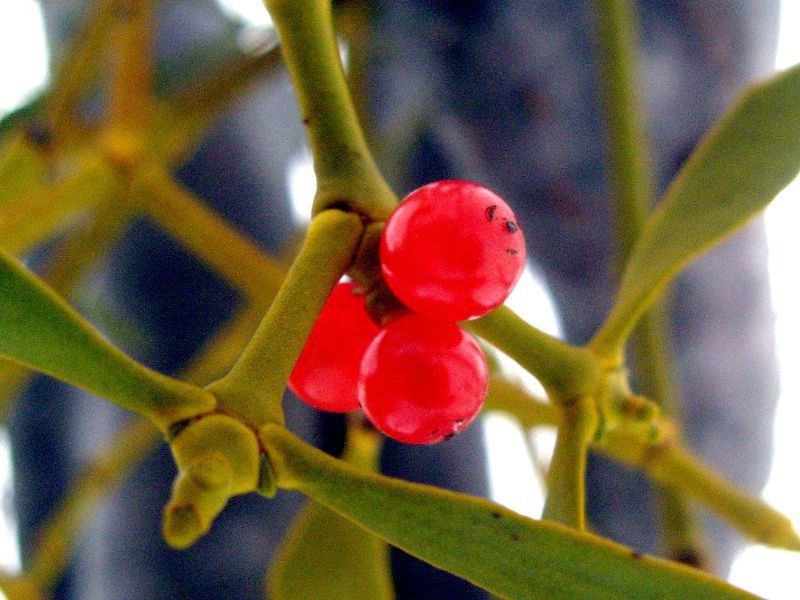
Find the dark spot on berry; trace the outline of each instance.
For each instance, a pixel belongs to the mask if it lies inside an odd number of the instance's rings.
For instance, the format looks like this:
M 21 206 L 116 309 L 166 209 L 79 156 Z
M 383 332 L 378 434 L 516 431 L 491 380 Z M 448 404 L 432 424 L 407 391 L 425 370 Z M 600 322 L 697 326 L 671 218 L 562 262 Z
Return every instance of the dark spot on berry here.
M 440 428 L 435 428 L 429 433 L 430 437 L 433 437 L 440 433 Z
M 640 560 L 643 556 L 640 552 L 634 551 L 632 551 L 631 554 L 631 558 L 633 558 L 635 560 Z
M 518 230 L 518 225 L 513 221 L 507 221 L 506 223 L 506 227 L 509 233 L 513 234 L 517 232 Z
M 447 441 L 453 438 L 456 434 L 456 432 L 454 431 L 444 436 L 443 440 Z
M 492 511 L 491 514 L 492 518 L 497 519 L 501 519 L 501 513 L 497 511 Z
M 516 249 L 512 248 L 507 248 L 506 247 L 505 252 L 511 256 L 515 256 L 518 255 L 518 251 Z
M 485 211 L 486 217 L 489 222 L 493 221 L 495 216 L 496 208 L 497 210 L 497 205 L 492 205 L 488 207 L 487 207 Z
M 457 420 L 456 423 L 457 426 L 463 425 L 465 421 L 466 420 L 462 418 Z

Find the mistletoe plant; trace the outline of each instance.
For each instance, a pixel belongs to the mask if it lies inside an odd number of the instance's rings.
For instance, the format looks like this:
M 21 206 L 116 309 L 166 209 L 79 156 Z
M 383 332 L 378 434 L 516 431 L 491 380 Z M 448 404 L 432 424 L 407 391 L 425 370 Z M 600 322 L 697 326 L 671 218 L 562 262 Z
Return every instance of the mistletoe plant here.
M 75 536 L 98 502 L 162 436 L 170 444 L 179 472 L 164 516 L 163 537 L 175 548 L 188 547 L 208 530 L 233 495 L 255 493 L 271 498 L 279 488 L 298 490 L 313 500 L 295 521 L 266 581 L 273 598 L 391 598 L 387 543 L 506 598 L 746 598 L 752 596 L 692 567 L 637 553 L 586 531 L 584 469 L 590 447 L 641 469 L 663 487 L 662 498 L 680 518 L 669 527 L 672 557 L 697 546 L 686 500 L 699 501 L 759 543 L 800 551 L 800 540 L 786 517 L 727 482 L 682 446 L 665 387 L 651 386 L 648 398 L 630 389 L 625 345 L 639 323 L 635 350 L 650 380 L 665 379 L 664 325 L 657 299 L 686 264 L 755 217 L 800 170 L 800 67 L 747 90 L 704 138 L 651 213 L 653 190 L 640 114 L 630 7 L 624 0 L 595 0 L 616 207 L 621 277 L 614 305 L 589 345 L 576 347 L 542 332 L 491 298 L 478 312 L 463 296 L 448 308 L 409 293 L 419 284 L 395 281 L 397 274 L 444 271 L 442 264 L 414 265 L 427 250 L 397 255 L 415 232 L 427 249 L 462 244 L 454 227 L 435 227 L 436 237 L 419 234 L 428 226 L 408 217 L 403 234 L 382 235 L 398 201 L 373 160 L 351 99 L 340 61 L 329 0 L 266 0 L 280 38 L 279 51 L 292 79 L 310 144 L 318 184 L 311 221 L 300 249 L 288 269 L 208 209 L 171 175 L 190 153 L 215 115 L 245 84 L 280 60 L 273 42 L 181 92 L 158 98 L 149 61 L 154 3 L 147 0 L 97 0 L 92 15 L 44 97 L 4 121 L 0 174 L 0 392 L 8 400 L 35 370 L 87 390 L 142 416 L 84 471 L 43 529 L 23 573 L 3 576 L 0 585 L 11 599 L 45 595 L 66 566 Z M 487 386 L 486 408 L 510 413 L 527 429 L 549 424 L 559 427 L 543 519 L 532 520 L 483 499 L 390 478 L 377 473 L 378 434 L 353 415 L 343 458 L 334 458 L 301 441 L 285 427 L 281 400 L 290 375 L 299 394 L 328 354 L 324 345 L 348 334 L 334 317 L 317 359 L 295 365 L 331 293 L 344 274 L 350 275 L 366 339 L 355 344 L 347 389 L 337 387 L 326 409 L 351 410 L 360 402 L 379 427 L 411 442 L 431 442 L 455 431 L 479 409 Z M 133 217 L 145 215 L 246 295 L 247 305 L 209 342 L 179 379 L 144 367 L 108 342 L 64 299 L 84 271 L 111 246 Z M 454 371 L 459 385 L 440 389 L 398 422 L 386 394 L 406 385 L 397 378 L 417 361 Z M 113 57 L 107 108 L 98 122 L 87 126 L 76 117 L 77 103 L 99 79 L 95 66 L 103 55 Z M 68 236 L 63 251 L 38 278 L 17 259 L 58 233 Z M 541 382 L 547 398 L 537 398 L 494 365 L 494 348 L 506 353 Z M 419 325 L 408 308 L 450 321 L 487 313 L 461 325 L 482 340 L 489 368 L 473 338 L 453 324 Z M 403 426 L 450 401 L 443 421 L 409 435 Z M 505 220 L 506 233 L 516 234 L 516 223 L 499 202 L 480 204 L 480 218 Z M 503 247 L 506 257 L 521 267 L 525 248 L 517 240 Z M 428 350 L 405 353 L 408 336 L 423 336 Z M 476 225 L 466 203 L 457 216 L 465 231 Z M 456 282 L 468 296 L 475 281 L 465 274 Z M 519 273 L 501 276 L 511 285 Z M 451 406 L 470 405 L 463 415 Z

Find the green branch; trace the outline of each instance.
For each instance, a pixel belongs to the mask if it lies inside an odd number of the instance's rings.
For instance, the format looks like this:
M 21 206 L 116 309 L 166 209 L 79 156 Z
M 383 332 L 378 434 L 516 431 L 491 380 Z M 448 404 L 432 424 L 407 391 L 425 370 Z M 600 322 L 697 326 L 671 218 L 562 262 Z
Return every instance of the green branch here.
M 551 400 L 556 403 L 567 402 L 576 397 L 594 395 L 600 379 L 602 368 L 598 358 L 589 350 L 570 345 L 539 330 L 526 322 L 507 307 L 502 306 L 484 317 L 461 324 L 466 328 L 483 338 L 511 357 L 540 381 L 545 388 Z
M 329 210 L 321 213 L 311 221 L 303 247 L 291 268 L 281 288 L 252 339 L 228 375 L 209 386 L 209 390 L 217 396 L 221 410 L 237 416 L 255 427 L 269 421 L 283 423 L 281 401 L 286 383 L 309 334 L 331 291 L 350 264 L 359 244 L 364 227 L 358 215 L 337 210 Z
M 595 0 L 594 9 L 599 49 L 600 82 L 606 117 L 610 173 L 612 184 L 617 273 L 621 273 L 631 249 L 644 228 L 656 193 L 642 97 L 636 41 L 636 20 L 631 0 Z M 678 395 L 672 375 L 675 364 L 668 337 L 668 314 L 664 301 L 658 300 L 645 312 L 633 332 L 631 343 L 634 367 L 643 383 L 643 393 L 658 404 L 666 414 L 677 420 Z M 669 557 L 701 556 L 701 535 L 684 497 L 672 487 L 659 487 L 657 495 L 663 526 L 665 549 Z
M 139 207 L 162 228 L 218 274 L 243 291 L 250 300 L 273 298 L 285 276 L 285 268 L 263 252 L 254 241 L 238 231 L 203 203 L 162 168 L 150 167 L 142 170 L 134 180 L 134 190 L 139 192 Z
M 266 0 L 266 4 L 280 35 L 282 53 L 296 92 L 301 113 L 311 146 L 318 188 L 314 204 L 314 215 L 328 208 L 346 205 L 375 221 L 385 220 L 394 208 L 397 199 L 380 173 L 371 155 L 354 109 L 340 59 L 338 46 L 333 26 L 330 0 Z
M 165 431 L 174 423 L 213 410 L 215 404 L 213 396 L 198 388 L 156 372 L 133 360 L 111 344 L 60 297 L 13 258 L 0 251 L 0 355 L 106 398 L 125 408 L 148 416 Z
M 555 521 L 580 530 L 585 530 L 585 476 L 588 446 L 596 431 L 598 423 L 598 414 L 591 398 L 578 398 L 572 404 L 560 406 L 562 416 L 555 448 L 547 478 L 547 496 L 543 514 L 543 518 Z

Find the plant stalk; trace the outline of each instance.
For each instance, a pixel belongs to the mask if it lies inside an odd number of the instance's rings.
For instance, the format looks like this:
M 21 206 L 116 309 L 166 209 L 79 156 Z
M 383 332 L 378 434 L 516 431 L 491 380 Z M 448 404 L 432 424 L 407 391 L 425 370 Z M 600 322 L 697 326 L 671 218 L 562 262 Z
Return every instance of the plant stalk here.
M 365 227 L 358 215 L 337 210 L 329 210 L 321 213 L 312 220 L 302 249 L 289 271 L 281 288 L 251 340 L 228 375 L 212 384 L 208 389 L 217 396 L 220 408 L 225 413 L 235 415 L 254 427 L 270 422 L 284 423 L 281 402 L 286 383 L 313 327 L 331 291 L 351 263 Z

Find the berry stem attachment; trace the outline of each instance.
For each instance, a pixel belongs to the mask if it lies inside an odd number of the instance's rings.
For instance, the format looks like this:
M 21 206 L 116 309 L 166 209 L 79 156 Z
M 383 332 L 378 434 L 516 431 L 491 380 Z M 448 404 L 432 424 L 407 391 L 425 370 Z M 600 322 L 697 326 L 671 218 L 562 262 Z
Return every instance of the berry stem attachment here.
M 284 423 L 281 402 L 286 383 L 313 327 L 330 293 L 341 276 L 350 265 L 364 230 L 361 220 L 356 214 L 335 210 L 328 210 L 319 214 L 310 224 L 305 242 L 276 297 L 249 343 L 228 375 L 213 383 L 208 389 L 218 397 L 221 411 L 235 415 L 254 427 L 270 422 Z
M 588 446 L 595 434 L 598 424 L 598 413 L 591 398 L 582 397 L 569 404 L 561 405 L 562 416 L 554 453 L 547 479 L 548 492 L 543 514 L 543 518 L 556 521 L 579 530 L 585 530 L 585 475 Z
M 379 171 L 369 150 L 355 111 L 345 78 L 333 25 L 330 0 L 265 0 L 266 4 L 280 36 L 282 53 L 293 83 L 311 147 L 318 187 L 313 209 L 315 215 L 326 209 L 344 204 L 376 221 L 386 220 L 396 204 L 396 198 Z

